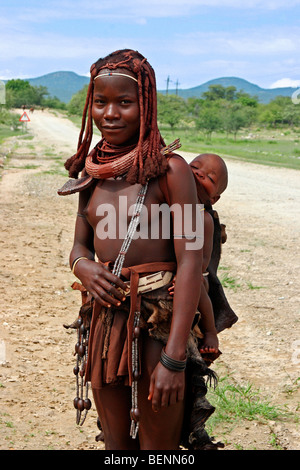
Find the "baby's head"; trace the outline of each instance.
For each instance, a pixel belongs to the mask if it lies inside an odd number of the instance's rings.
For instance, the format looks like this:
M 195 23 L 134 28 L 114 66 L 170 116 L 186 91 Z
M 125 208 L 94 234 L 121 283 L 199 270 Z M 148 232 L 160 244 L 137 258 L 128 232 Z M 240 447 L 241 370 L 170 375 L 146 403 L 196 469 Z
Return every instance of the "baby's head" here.
M 228 182 L 228 174 L 226 164 L 222 158 L 215 154 L 199 154 L 190 164 L 192 171 L 193 171 L 197 186 L 200 185 L 205 189 L 210 199 L 211 204 L 215 204 L 219 200 L 221 195 L 225 190 L 227 186 Z

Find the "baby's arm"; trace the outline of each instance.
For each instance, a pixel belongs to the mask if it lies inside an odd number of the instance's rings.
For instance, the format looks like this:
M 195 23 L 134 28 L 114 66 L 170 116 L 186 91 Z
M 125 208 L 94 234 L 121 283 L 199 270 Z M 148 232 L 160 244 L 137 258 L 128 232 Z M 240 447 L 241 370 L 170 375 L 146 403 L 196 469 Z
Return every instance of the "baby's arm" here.
M 204 211 L 204 237 L 203 254 L 203 258 L 202 273 L 206 272 L 208 266 L 210 261 L 213 247 L 214 224 L 213 221 L 212 216 L 205 210 Z
M 200 351 L 201 353 L 216 352 L 218 351 L 218 340 L 215 326 L 213 309 L 211 301 L 208 294 L 208 285 L 207 278 L 204 276 L 201 288 L 201 293 L 198 307 L 201 317 L 199 323 L 200 329 L 204 336 Z M 204 235 L 203 258 L 202 272 L 205 273 L 209 264 L 211 257 L 213 245 L 214 225 L 212 217 L 207 211 L 204 211 Z

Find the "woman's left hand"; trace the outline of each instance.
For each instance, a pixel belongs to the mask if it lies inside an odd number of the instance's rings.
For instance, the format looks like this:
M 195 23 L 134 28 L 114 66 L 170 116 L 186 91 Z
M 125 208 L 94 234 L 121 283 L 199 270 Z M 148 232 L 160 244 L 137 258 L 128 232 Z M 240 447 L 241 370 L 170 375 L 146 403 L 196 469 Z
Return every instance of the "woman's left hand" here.
M 152 408 L 156 413 L 162 407 L 167 407 L 176 403 L 184 399 L 185 383 L 185 372 L 174 372 L 167 369 L 159 362 L 153 372 L 150 379 L 150 383 L 148 400 L 152 401 Z

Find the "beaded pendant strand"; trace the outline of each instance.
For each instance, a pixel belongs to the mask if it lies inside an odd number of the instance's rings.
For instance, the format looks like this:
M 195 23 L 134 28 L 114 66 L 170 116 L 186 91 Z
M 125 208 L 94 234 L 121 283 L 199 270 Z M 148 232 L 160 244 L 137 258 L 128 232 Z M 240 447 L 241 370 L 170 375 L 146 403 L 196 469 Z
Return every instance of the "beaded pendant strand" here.
M 76 424 L 82 426 L 86 418 L 88 410 L 91 408 L 91 402 L 88 396 L 88 383 L 86 383 L 84 388 L 84 379 L 87 360 L 88 343 L 89 335 L 89 329 L 85 327 L 85 326 L 81 317 L 79 317 L 76 322 L 77 332 L 77 342 L 75 346 L 76 361 L 76 365 L 73 370 L 76 377 L 76 396 L 74 400 L 74 406 L 76 410 Z M 79 381 L 79 375 L 80 377 L 80 384 Z M 81 416 L 84 411 L 83 417 Z M 85 387 L 85 393 L 83 392 Z
M 126 254 L 130 246 L 139 223 L 140 217 L 148 187 L 148 182 L 142 186 L 138 194 L 133 213 L 128 229 L 127 233 L 113 267 L 112 273 L 119 277 L 120 277 Z M 137 398 L 138 360 L 138 341 L 139 333 L 137 335 L 139 323 L 140 313 L 138 310 L 134 315 L 134 334 L 132 340 L 132 372 L 133 379 L 131 388 L 132 396 L 132 406 L 130 414 L 131 422 L 130 436 L 135 439 L 137 435 L 139 424 L 139 415 Z M 113 316 L 111 309 L 107 309 L 106 316 L 106 328 L 103 353 L 102 358 L 105 358 L 107 354 L 110 332 L 112 324 Z

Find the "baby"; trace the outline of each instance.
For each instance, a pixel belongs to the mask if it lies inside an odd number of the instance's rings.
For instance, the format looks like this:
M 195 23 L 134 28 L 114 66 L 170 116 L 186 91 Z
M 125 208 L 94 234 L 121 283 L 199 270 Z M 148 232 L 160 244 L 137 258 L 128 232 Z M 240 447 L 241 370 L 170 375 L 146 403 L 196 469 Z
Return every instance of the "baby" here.
M 221 194 L 225 191 L 228 181 L 228 175 L 226 165 L 222 158 L 214 154 L 200 154 L 189 164 L 192 170 L 195 178 L 197 189 L 199 202 L 201 203 L 200 197 L 201 191 L 203 187 L 209 198 L 211 205 L 215 204 L 220 198 Z M 200 300 L 198 307 L 201 317 L 199 323 L 200 330 L 203 335 L 200 351 L 202 354 L 209 353 L 218 353 L 218 349 L 219 343 L 215 326 L 213 309 L 211 301 L 208 294 L 208 283 L 205 276 L 202 284 Z M 214 231 L 214 225 L 212 217 L 207 211 L 204 211 L 204 234 L 203 257 L 203 264 L 202 271 L 205 275 L 207 268 L 209 264 L 212 252 Z M 173 293 L 173 286 L 169 291 Z

